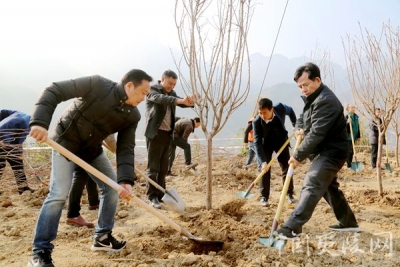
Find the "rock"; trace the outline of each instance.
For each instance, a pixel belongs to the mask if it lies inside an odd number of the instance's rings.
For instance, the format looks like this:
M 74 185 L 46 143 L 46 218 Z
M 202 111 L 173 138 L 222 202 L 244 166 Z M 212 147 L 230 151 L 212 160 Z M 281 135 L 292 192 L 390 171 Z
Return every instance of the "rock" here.
M 197 262 L 198 258 L 198 257 L 193 254 L 195 253 L 191 253 L 189 254 L 182 260 L 181 265 L 184 266 L 191 266 L 195 264 Z
M 122 210 L 117 213 L 117 214 L 119 218 L 124 218 L 129 216 L 129 215 L 128 211 L 124 210 Z
M 8 218 L 15 216 L 16 213 L 13 211 L 9 211 L 5 213 L 5 217 L 9 217 Z
M 1 206 L 3 207 L 7 207 L 12 206 L 12 202 L 9 200 L 4 200 L 3 202 L 2 200 Z

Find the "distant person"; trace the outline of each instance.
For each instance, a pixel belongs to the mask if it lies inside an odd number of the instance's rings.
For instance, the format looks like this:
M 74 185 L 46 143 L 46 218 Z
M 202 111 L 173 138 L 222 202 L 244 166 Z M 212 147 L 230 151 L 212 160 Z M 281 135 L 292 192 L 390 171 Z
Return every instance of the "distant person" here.
M 285 119 L 288 115 L 293 126 L 296 124 L 296 115 L 292 108 L 281 103 L 274 106 L 271 100 L 267 98 L 261 98 L 258 103 L 258 107 L 259 115 L 253 121 L 254 141 L 257 158 L 262 163 L 261 167 L 264 171 L 271 160 L 274 152 L 278 152 L 288 138 L 288 133 L 285 127 Z M 267 172 L 264 174 L 260 183 L 260 191 L 261 195 L 260 200 L 260 205 L 265 207 L 269 205 L 271 169 L 270 167 Z M 285 182 L 289 166 L 288 162 L 290 157 L 289 146 L 287 145 L 277 158 L 282 172 L 282 182 Z M 296 202 L 293 196 L 294 192 L 294 187 L 293 178 L 291 178 L 287 196 L 290 203 Z
M 0 178 L 2 177 L 6 166 L 6 162 L 8 162 L 13 170 L 17 185 L 19 195 L 26 191 L 35 192 L 28 185 L 24 169 L 23 156 L 23 149 L 22 145 L 26 138 L 29 132 L 29 124 L 30 116 L 20 111 L 3 109 L 0 112 Z
M 256 153 L 254 143 L 254 135 L 252 123 L 254 119 L 254 117 L 252 117 L 248 120 L 248 124 L 245 130 L 244 135 L 244 147 L 248 149 L 248 155 L 245 166 L 246 171 L 251 164 L 254 158 L 256 159 L 258 170 L 259 172 L 261 169 L 261 164 L 258 160 L 256 156 Z
M 88 173 L 84 169 L 77 165 L 75 165 L 72 184 L 68 199 L 67 217 L 66 222 L 69 224 L 74 225 L 80 227 L 85 226 L 89 228 L 93 228 L 94 224 L 85 220 L 80 214 L 81 206 L 81 199 L 85 185 L 86 187 L 89 205 L 88 210 L 97 210 L 99 207 L 99 201 L 97 184 L 93 181 Z M 103 145 L 105 143 L 107 148 L 113 153 L 117 152 L 116 151 L 116 141 L 113 133 L 103 141 Z
M 357 143 L 360 139 L 361 135 L 360 134 L 359 117 L 355 112 L 356 108 L 354 104 L 348 104 L 347 107 L 347 112 L 348 112 L 345 117 L 347 125 L 348 141 L 349 152 L 347 160 L 347 168 L 351 168 L 352 166 L 353 156 L 354 154 L 352 140 L 351 131 L 352 129 L 354 143 Z M 350 123 L 352 128 L 351 130 L 350 128 Z
M 380 118 L 381 114 L 381 109 L 379 108 L 375 108 L 375 112 L 374 116 L 371 120 L 369 126 L 369 140 L 371 147 L 371 165 L 372 169 L 375 169 L 377 165 L 377 158 L 379 142 L 379 126 L 382 132 L 383 127 L 382 123 L 382 119 Z M 383 135 L 383 145 L 386 145 L 386 142 L 385 135 Z
M 99 179 L 91 175 L 92 179 L 97 183 L 101 193 L 98 218 L 95 230 L 92 251 L 121 251 L 125 246 L 127 241 L 119 241 L 112 234 L 114 219 L 118 201 L 118 193 L 122 198 L 127 198 L 131 195 L 135 177 L 134 164 L 135 132 L 141 116 L 136 106 L 142 102 L 149 91 L 152 78 L 142 70 L 134 69 L 126 74 L 119 84 L 98 75 L 57 82 L 53 83 L 42 92 L 36 104 L 30 123 L 31 128 L 30 135 L 39 142 L 45 142 L 48 137 L 48 130 L 54 111 L 59 103 L 70 99 L 74 99 L 70 106 L 64 112 L 51 135 L 52 139 L 65 148 L 82 159 L 108 177 L 121 185 L 122 189 L 119 193 Z M 75 165 L 53 149 L 49 193 L 45 200 L 39 213 L 33 240 L 33 256 L 28 263 L 28 267 L 44 266 L 48 267 L 53 265 L 51 256 L 54 246 L 51 242 L 56 238 L 61 214 L 72 183 L 72 175 Z M 108 135 L 117 132 L 117 173 L 102 148 L 102 142 Z
M 176 73 L 171 70 L 166 70 L 157 84 L 153 85 L 146 99 L 146 127 L 145 132 L 148 155 L 147 176 L 162 187 L 165 188 L 165 178 L 168 171 L 170 142 L 171 142 L 175 124 L 175 114 L 176 106 L 185 107 L 190 107 L 194 105 L 194 98 L 187 96 L 184 98 L 179 97 L 174 90 L 178 77 Z M 148 182 L 146 193 L 148 198 L 151 202 L 152 206 L 159 209 L 161 206 L 160 201 L 164 194 Z
M 176 121 L 173 134 L 173 138 L 171 142 L 169 154 L 169 159 L 168 170 L 167 175 L 172 176 L 177 176 L 172 173 L 172 168 L 175 157 L 176 147 L 179 147 L 184 150 L 185 165 L 186 167 L 197 166 L 197 164 L 192 164 L 191 157 L 191 145 L 187 142 L 190 135 L 194 130 L 200 126 L 200 118 L 196 117 L 192 119 L 185 118 L 181 118 Z
M 288 219 L 276 232 L 281 239 L 295 239 L 302 231 L 302 226 L 311 218 L 316 206 L 323 196 L 331 207 L 339 223 L 328 227 L 332 230 L 356 232 L 360 231 L 355 217 L 343 193 L 339 188 L 338 178 L 337 174 L 346 162 L 348 154 L 348 135 L 346 129 L 343 106 L 335 95 L 327 86 L 322 83 L 319 67 L 313 63 L 307 63 L 295 70 L 294 79 L 300 89 L 305 105 L 302 113 L 296 123 L 296 138 L 303 136 L 302 142 L 288 161 L 296 168 L 306 158 L 310 158 L 311 164 L 304 178 L 303 185 L 298 203 Z

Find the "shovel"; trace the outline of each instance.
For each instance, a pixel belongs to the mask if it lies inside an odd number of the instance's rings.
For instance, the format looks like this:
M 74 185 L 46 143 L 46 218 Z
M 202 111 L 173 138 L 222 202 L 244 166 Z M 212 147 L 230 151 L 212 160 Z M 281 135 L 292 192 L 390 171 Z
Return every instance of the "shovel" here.
M 391 173 L 392 173 L 392 169 L 388 161 L 388 141 L 387 141 L 386 142 L 386 146 L 385 144 L 386 152 L 386 159 L 385 168 Z M 386 139 L 387 140 L 387 137 Z
M 187 230 L 179 225 L 174 221 L 157 210 L 139 198 L 133 195 L 129 196 L 135 203 L 149 212 L 167 224 L 172 228 L 192 241 L 199 245 L 206 246 L 212 250 L 221 250 L 224 243 L 225 242 L 216 240 L 204 240 L 200 237 L 197 237 L 193 235 Z M 125 189 L 116 182 L 109 178 L 105 175 L 81 159 L 71 152 L 60 145 L 54 141 L 48 138 L 46 141 L 46 143 L 59 153 L 78 165 L 91 174 L 95 176 L 102 181 L 120 193 Z
M 351 169 L 357 173 L 361 172 L 363 167 L 361 162 L 358 162 L 356 156 L 355 146 L 353 134 L 352 124 L 350 121 L 349 125 L 350 127 L 350 131 L 352 144 L 354 155 L 355 162 L 352 162 L 351 165 Z
M 182 199 L 175 189 L 171 187 L 168 191 L 155 182 L 150 178 L 136 168 L 135 167 L 135 172 L 139 173 L 139 174 L 160 191 L 164 193 L 162 200 L 166 205 L 168 207 L 173 211 L 178 213 L 182 213 L 185 209 L 185 205 Z M 108 145 L 107 143 L 103 141 L 102 145 L 104 146 L 111 152 L 113 151 Z
M 257 177 L 250 185 L 246 191 L 242 191 L 237 193 L 236 197 L 240 198 L 244 198 L 248 199 L 252 197 L 254 195 L 250 193 L 251 189 L 260 181 L 263 176 L 269 169 L 273 163 L 288 144 L 293 137 L 294 135 L 294 131 L 291 135 L 282 146 L 276 154 L 275 157 L 273 156 L 267 166 L 266 169 L 261 172 Z
M 283 188 L 281 193 L 279 202 L 278 206 L 273 222 L 271 230 L 270 235 L 269 237 L 259 237 L 258 242 L 264 245 L 264 246 L 276 248 L 280 250 L 283 249 L 286 243 L 286 240 L 284 240 L 274 237 L 273 233 L 275 232 L 279 224 L 279 221 L 285 201 L 291 178 L 292 178 L 294 170 L 293 165 L 293 163 L 291 163 L 288 170 Z M 299 145 L 301 141 L 301 137 L 298 137 L 296 143 L 294 150 L 296 150 Z
M 164 193 L 164 197 L 163 195 L 162 200 L 172 211 L 179 213 L 181 213 L 185 210 L 185 205 L 182 199 L 175 189 L 174 188 L 170 188 L 169 190 L 165 189 L 155 182 L 150 178 L 136 168 L 135 167 L 135 172 L 139 173 L 142 177 L 143 177 L 151 184 L 159 190 Z
M 36 178 L 40 183 L 46 186 L 48 186 L 48 184 L 44 182 L 41 178 L 37 173 L 36 171 L 30 164 L 26 159 L 25 162 L 32 171 L 33 171 Z

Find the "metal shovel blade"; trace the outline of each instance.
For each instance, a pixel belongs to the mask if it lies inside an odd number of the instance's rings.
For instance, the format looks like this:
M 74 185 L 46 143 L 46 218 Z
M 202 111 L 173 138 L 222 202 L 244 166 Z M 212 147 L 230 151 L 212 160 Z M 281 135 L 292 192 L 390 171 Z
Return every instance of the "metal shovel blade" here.
M 385 168 L 391 173 L 392 173 L 392 169 L 389 163 L 385 163 Z
M 286 240 L 284 240 L 274 237 L 259 237 L 257 241 L 267 247 L 270 247 L 275 248 L 280 250 L 284 249 L 284 248 L 286 244 Z
M 236 196 L 238 198 L 244 198 L 249 199 L 255 195 L 249 192 L 243 191 L 241 191 L 237 193 Z
M 170 188 L 169 190 L 166 190 L 164 195 L 162 198 L 162 200 L 168 208 L 175 212 L 179 213 L 183 213 L 185 209 L 185 206 L 183 200 L 174 188 Z
M 361 172 L 363 168 L 363 166 L 361 162 L 352 162 L 351 165 L 351 169 L 357 173 Z

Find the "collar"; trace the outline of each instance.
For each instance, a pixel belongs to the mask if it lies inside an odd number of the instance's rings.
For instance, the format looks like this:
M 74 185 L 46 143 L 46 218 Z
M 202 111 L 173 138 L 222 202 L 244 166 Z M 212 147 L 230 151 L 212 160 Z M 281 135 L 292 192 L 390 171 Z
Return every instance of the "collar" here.
M 269 122 L 270 124 L 271 120 L 272 122 L 275 117 L 275 112 L 274 110 L 272 118 L 268 120 L 263 120 L 267 125 Z
M 122 85 L 122 83 L 121 85 L 120 83 L 116 85 L 117 89 L 117 93 L 119 100 L 120 105 L 123 105 L 128 98 L 128 97 Z
M 301 97 L 306 104 L 308 103 L 312 103 L 319 95 L 322 92 L 325 87 L 325 86 L 322 82 L 320 86 L 320 87 L 314 92 L 307 97 L 305 96 L 301 96 Z

